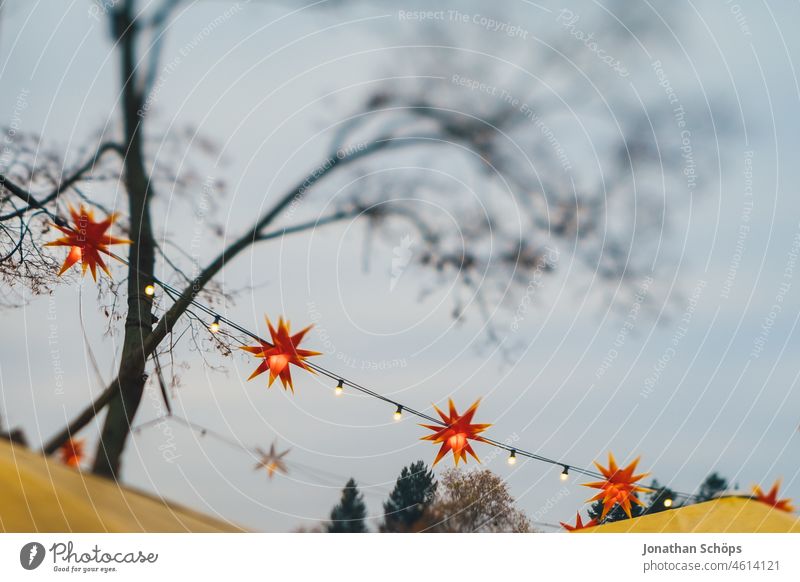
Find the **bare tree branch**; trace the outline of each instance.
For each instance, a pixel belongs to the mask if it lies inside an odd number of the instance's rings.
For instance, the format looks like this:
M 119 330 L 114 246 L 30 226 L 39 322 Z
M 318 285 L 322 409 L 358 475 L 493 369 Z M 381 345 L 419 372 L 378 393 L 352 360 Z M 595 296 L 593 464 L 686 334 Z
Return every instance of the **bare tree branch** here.
M 94 156 L 61 181 L 49 194 L 38 200 L 32 193 L 15 184 L 4 175 L 0 173 L 0 185 L 19 198 L 25 201 L 28 206 L 0 216 L 0 222 L 20 217 L 32 209 L 45 209 L 46 205 L 53 201 L 62 193 L 81 180 L 87 173 L 93 169 L 101 157 L 106 153 L 112 151 L 123 154 L 123 148 L 118 143 L 106 142 L 99 147 Z
M 295 200 L 299 201 L 309 188 L 338 168 L 344 167 L 367 156 L 389 149 L 417 145 L 421 142 L 435 142 L 434 138 L 427 136 L 416 137 L 408 136 L 397 139 L 380 139 L 348 154 L 334 153 L 315 170 L 288 192 L 243 235 L 229 246 L 192 281 L 158 322 L 150 334 L 144 339 L 141 348 L 122 361 L 117 376 L 102 393 L 65 428 L 43 446 L 44 454 L 52 454 L 74 434 L 81 430 L 108 404 L 120 393 L 121 379 L 142 368 L 145 361 L 171 331 L 197 295 L 214 276 L 229 262 L 244 250 L 263 236 L 262 232 Z M 141 278 L 143 274 L 139 273 L 135 278 Z

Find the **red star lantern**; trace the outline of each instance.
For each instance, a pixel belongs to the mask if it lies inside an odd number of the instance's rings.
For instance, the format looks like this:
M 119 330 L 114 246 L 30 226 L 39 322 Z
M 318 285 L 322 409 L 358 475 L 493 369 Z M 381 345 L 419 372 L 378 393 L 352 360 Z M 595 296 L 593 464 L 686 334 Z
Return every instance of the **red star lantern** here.
M 259 346 L 247 346 L 240 348 L 264 360 L 251 375 L 247 381 L 269 370 L 269 387 L 271 387 L 275 379 L 279 377 L 284 389 L 289 388 L 293 391 L 293 385 L 289 365 L 292 364 L 313 373 L 312 369 L 305 363 L 305 359 L 312 356 L 320 355 L 320 352 L 298 349 L 297 347 L 312 326 L 308 326 L 294 335 L 290 335 L 290 324 L 281 317 L 278 321 L 277 329 L 272 326 L 270 319 L 266 318 L 271 337 L 272 344 L 261 341 Z
M 560 524 L 566 531 L 571 532 L 587 528 L 592 527 L 598 524 L 597 519 L 592 519 L 585 524 L 583 523 L 579 511 L 576 514 L 576 522 L 574 526 L 568 524 L 560 521 Z
M 79 439 L 70 439 L 62 445 L 59 451 L 61 461 L 65 464 L 71 467 L 78 468 L 80 465 L 84 457 L 84 441 Z
M 67 246 L 71 248 L 58 274 L 60 276 L 77 262 L 81 260 L 82 274 L 85 275 L 87 268 L 91 270 L 93 278 L 96 282 L 96 268 L 100 267 L 110 278 L 110 273 L 102 258 L 101 253 L 111 256 L 108 245 L 121 244 L 129 244 L 133 241 L 112 236 L 106 233 L 119 214 L 113 213 L 104 220 L 97 223 L 94 218 L 94 211 L 81 205 L 79 212 L 70 205 L 69 210 L 73 222 L 71 226 L 52 225 L 66 235 L 56 240 L 45 244 L 45 246 Z
M 631 502 L 645 506 L 636 496 L 636 492 L 650 492 L 650 489 L 636 485 L 635 483 L 650 473 L 633 474 L 639 461 L 638 457 L 623 470 L 618 467 L 613 455 L 609 451 L 609 464 L 608 469 L 596 462 L 594 464 L 605 477 L 604 481 L 583 484 L 584 486 L 602 490 L 596 495 L 587 501 L 603 500 L 603 511 L 600 519 L 605 519 L 607 514 L 615 505 L 619 504 L 630 519 L 631 515 Z
M 781 482 L 779 478 L 766 495 L 757 484 L 753 488 L 753 492 L 757 500 L 767 504 L 779 510 L 791 513 L 795 510 L 791 503 L 791 499 L 778 499 L 778 492 Z
M 472 424 L 471 422 L 481 399 L 476 400 L 463 415 L 459 415 L 455 408 L 453 401 L 449 399 L 449 414 L 446 414 L 434 405 L 435 409 L 447 426 L 429 425 L 420 425 L 435 432 L 420 439 L 442 444 L 433 464 L 434 466 L 446 455 L 448 451 L 452 451 L 456 466 L 461 461 L 467 462 L 467 452 L 480 463 L 468 440 L 485 441 L 482 437 L 476 435 L 487 429 L 492 424 Z

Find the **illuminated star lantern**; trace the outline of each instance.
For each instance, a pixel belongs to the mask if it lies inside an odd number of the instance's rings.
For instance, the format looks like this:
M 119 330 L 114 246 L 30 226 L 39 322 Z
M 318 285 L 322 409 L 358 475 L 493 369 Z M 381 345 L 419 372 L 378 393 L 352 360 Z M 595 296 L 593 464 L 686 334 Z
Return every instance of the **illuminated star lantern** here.
M 294 335 L 290 335 L 290 324 L 281 317 L 278 321 L 277 329 L 272 326 L 270 319 L 266 318 L 271 337 L 272 343 L 262 342 L 257 346 L 247 346 L 240 348 L 258 357 L 263 358 L 263 362 L 255 370 L 248 379 L 249 380 L 269 370 L 269 387 L 271 387 L 275 379 L 279 377 L 284 389 L 289 388 L 293 391 L 293 387 L 289 364 L 292 364 L 313 373 L 312 369 L 305 363 L 305 359 L 311 356 L 320 355 L 320 352 L 298 349 L 298 345 L 312 326 L 307 327 Z
M 484 441 L 484 439 L 477 435 L 487 429 L 492 424 L 472 424 L 472 420 L 481 399 L 475 401 L 463 415 L 459 415 L 451 398 L 449 404 L 449 414 L 446 414 L 434 405 L 435 409 L 442 419 L 446 426 L 430 425 L 420 425 L 435 432 L 420 439 L 442 444 L 433 464 L 434 466 L 446 455 L 448 451 L 452 451 L 456 466 L 461 461 L 467 462 L 467 452 L 480 463 L 468 440 Z
M 84 457 L 84 441 L 71 438 L 61 446 L 59 453 L 62 462 L 71 467 L 78 468 Z
M 596 495 L 587 501 L 603 500 L 603 510 L 601 519 L 605 519 L 606 515 L 616 504 L 620 505 L 628 517 L 631 518 L 631 502 L 645 506 L 636 496 L 636 492 L 650 492 L 650 489 L 635 484 L 650 473 L 633 474 L 640 459 L 636 458 L 633 462 L 623 469 L 618 467 L 613 455 L 609 451 L 609 464 L 608 469 L 596 462 L 594 464 L 605 477 L 604 481 L 583 484 L 584 486 L 602 490 Z
M 269 478 L 272 479 L 275 472 L 288 473 L 288 469 L 282 458 L 291 451 L 289 449 L 279 454 L 276 451 L 275 445 L 273 442 L 268 453 L 266 453 L 259 448 L 255 448 L 261 458 L 254 468 L 255 470 L 266 469 Z
M 791 503 L 791 499 L 778 499 L 778 492 L 781 482 L 779 478 L 766 495 L 757 484 L 753 488 L 753 492 L 757 500 L 767 504 L 779 510 L 791 513 L 795 510 Z
M 96 282 L 96 268 L 100 267 L 110 277 L 110 273 L 100 253 L 112 256 L 107 246 L 118 244 L 131 244 L 131 240 L 113 237 L 106 232 L 115 221 L 118 215 L 113 213 L 104 220 L 97 223 L 94 218 L 94 211 L 81 206 L 78 212 L 70 205 L 69 210 L 72 220 L 72 226 L 52 225 L 66 235 L 56 240 L 48 243 L 44 246 L 67 246 L 71 248 L 58 274 L 60 276 L 80 260 L 83 276 L 89 268 Z
M 585 524 L 583 523 L 579 512 L 576 513 L 576 522 L 574 526 L 568 524 L 560 521 L 560 525 L 569 532 L 571 532 L 587 528 L 592 527 L 598 524 L 597 519 L 592 519 Z

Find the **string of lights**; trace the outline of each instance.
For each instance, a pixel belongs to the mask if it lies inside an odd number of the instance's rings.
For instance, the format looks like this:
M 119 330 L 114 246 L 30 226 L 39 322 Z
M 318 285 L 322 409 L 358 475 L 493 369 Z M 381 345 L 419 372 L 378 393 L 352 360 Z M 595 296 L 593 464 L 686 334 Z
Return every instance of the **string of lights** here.
M 336 395 L 343 394 L 345 385 L 359 392 L 392 405 L 395 409 L 393 416 L 397 420 L 401 419 L 404 411 L 439 426 L 447 428 L 448 424 L 423 412 L 359 384 L 317 364 L 305 362 L 306 366 L 318 373 L 326 376 L 337 382 L 334 390 Z M 476 440 L 509 452 L 508 463 L 514 466 L 519 456 L 561 467 L 560 480 L 567 480 L 570 471 L 590 477 L 602 479 L 607 478 L 596 471 L 548 457 L 486 437 L 477 437 Z M 213 319 L 206 325 L 211 334 L 219 333 L 222 323 L 266 346 L 273 345 L 248 329 L 227 318 L 213 309 L 205 305 L 193 296 L 189 298 L 189 303 Z M 174 301 L 181 297 L 181 292 L 152 274 L 144 273 L 126 260 L 106 248 L 102 251 L 120 261 L 148 281 L 143 288 L 145 296 L 154 297 L 157 284 Z M 64 220 L 47 209 L 41 209 L 58 224 Z M 695 498 L 695 494 L 673 492 L 675 496 L 688 499 Z M 671 505 L 672 500 L 668 499 L 667 504 Z
M 394 409 L 393 418 L 401 421 L 404 412 L 443 427 L 448 426 L 443 421 L 397 400 L 383 395 L 344 376 L 312 362 L 304 362 L 307 366 L 319 374 L 327 377 L 336 382 L 333 393 L 337 396 L 342 396 L 346 387 L 387 403 Z M 588 469 L 572 463 L 547 457 L 534 452 L 487 437 L 481 436 L 479 441 L 506 451 L 509 455 L 507 459 L 509 465 L 515 465 L 520 456 L 562 468 L 559 477 L 562 481 L 568 480 L 570 473 L 582 475 L 603 480 L 605 476 L 592 469 Z M 211 334 L 219 333 L 222 324 L 268 346 L 272 344 L 247 328 L 228 318 L 192 297 L 189 302 L 196 308 L 207 315 L 211 320 L 205 325 Z M 180 291 L 150 274 L 149 281 L 144 288 L 145 295 L 151 296 L 155 295 L 155 286 L 160 286 L 173 301 L 181 295 Z M 698 497 L 694 494 L 671 490 L 676 498 L 692 499 Z M 112 253 L 113 257 L 135 270 L 124 258 Z M 673 498 L 668 498 L 664 502 L 667 507 L 673 505 Z

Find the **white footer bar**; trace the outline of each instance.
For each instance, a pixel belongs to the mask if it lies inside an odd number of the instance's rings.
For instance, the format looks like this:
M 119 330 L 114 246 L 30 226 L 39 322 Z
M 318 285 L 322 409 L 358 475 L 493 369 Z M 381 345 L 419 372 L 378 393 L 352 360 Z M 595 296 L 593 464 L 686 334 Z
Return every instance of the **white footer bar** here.
M 161 580 L 180 581 L 182 575 L 201 580 L 261 580 L 384 581 L 454 577 L 463 580 L 572 580 L 581 578 L 622 582 L 633 580 L 719 580 L 735 578 L 771 581 L 800 580 L 800 536 L 795 534 L 644 535 L 538 534 L 429 534 L 407 535 L 375 534 L 0 534 L 0 580 L 80 580 L 85 579 L 146 582 Z

